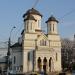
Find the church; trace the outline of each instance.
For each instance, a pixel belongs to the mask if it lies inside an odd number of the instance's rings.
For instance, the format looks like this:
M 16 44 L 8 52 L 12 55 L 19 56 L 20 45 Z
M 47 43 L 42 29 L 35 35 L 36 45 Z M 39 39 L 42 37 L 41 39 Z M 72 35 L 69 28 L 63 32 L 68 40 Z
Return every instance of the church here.
M 60 72 L 62 70 L 61 65 L 61 40 L 58 30 L 58 25 L 59 21 L 53 16 L 50 16 L 46 22 L 47 28 L 47 34 L 46 34 L 42 31 L 41 26 L 42 14 L 40 12 L 33 8 L 29 9 L 23 16 L 24 22 L 24 29 L 21 34 L 22 38 L 21 40 L 22 42 L 15 43 L 15 44 L 11 46 L 11 62 L 12 62 L 10 66 L 10 70 L 15 73 L 19 72 L 23 72 L 24 73 L 36 71 L 37 72 Z

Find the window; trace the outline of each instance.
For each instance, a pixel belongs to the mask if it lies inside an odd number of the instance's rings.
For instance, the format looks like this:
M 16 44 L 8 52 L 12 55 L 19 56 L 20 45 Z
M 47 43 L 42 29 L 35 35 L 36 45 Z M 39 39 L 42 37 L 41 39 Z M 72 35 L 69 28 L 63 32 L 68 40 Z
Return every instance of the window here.
M 38 27 L 42 26 L 41 25 L 41 20 L 38 20 Z
M 31 31 L 32 29 L 32 21 L 31 23 Z
M 53 25 L 53 32 L 54 30 L 54 23 Z
M 30 52 L 28 52 L 28 60 L 30 60 Z
M 32 29 L 32 22 L 29 23 L 30 29 L 31 31 Z
M 16 57 L 14 55 L 14 65 L 16 61 Z
M 29 22 L 26 22 L 26 29 L 28 32 L 28 26 Z
M 50 32 L 51 30 L 51 23 L 50 25 Z
M 49 63 L 49 67 L 51 67 L 52 56 L 51 58 L 50 56 Z
M 26 25 L 27 27 L 27 31 L 28 29 L 28 25 Z
M 46 57 L 44 57 L 43 62 L 45 65 L 47 62 L 47 61 Z
M 46 44 L 46 40 L 42 40 L 44 39 L 40 40 L 40 46 L 46 46 L 47 42 Z
M 56 54 L 56 62 L 58 60 L 57 53 Z

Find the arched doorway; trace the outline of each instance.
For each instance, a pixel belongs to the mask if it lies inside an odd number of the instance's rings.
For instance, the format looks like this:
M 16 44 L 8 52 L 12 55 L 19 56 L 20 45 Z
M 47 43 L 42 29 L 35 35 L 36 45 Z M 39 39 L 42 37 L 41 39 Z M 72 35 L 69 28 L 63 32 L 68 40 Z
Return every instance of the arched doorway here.
M 51 73 L 54 69 L 54 64 L 52 58 L 53 57 L 50 57 L 49 62 L 49 70 Z
M 40 73 L 42 65 L 41 59 L 40 56 L 37 61 L 38 63 L 38 67 Z
M 51 73 L 51 65 L 52 57 L 50 57 L 49 62 L 49 70 Z
M 46 57 L 44 57 L 43 62 L 43 71 L 46 72 L 47 65 L 47 61 Z

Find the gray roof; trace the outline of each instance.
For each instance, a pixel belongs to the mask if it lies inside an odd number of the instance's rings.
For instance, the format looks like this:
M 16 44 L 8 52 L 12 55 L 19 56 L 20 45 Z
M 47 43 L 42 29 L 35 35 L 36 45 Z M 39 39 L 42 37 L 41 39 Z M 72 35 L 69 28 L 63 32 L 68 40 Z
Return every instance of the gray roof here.
M 33 14 L 40 15 L 42 18 L 42 16 L 39 11 L 35 10 L 37 9 L 31 8 L 33 9 L 29 9 L 23 16 L 23 19 L 26 15 Z
M 22 47 L 22 44 L 19 44 L 18 42 L 16 43 L 15 44 L 11 46 L 11 48 L 16 47 Z
M 56 21 L 58 24 L 58 20 L 52 15 L 46 22 L 46 23 L 50 21 Z
M 36 22 L 36 20 L 32 15 L 28 15 L 26 19 L 24 19 L 24 21 L 29 20 L 35 20 Z
M 6 63 L 6 56 L 1 58 L 0 59 L 0 63 Z

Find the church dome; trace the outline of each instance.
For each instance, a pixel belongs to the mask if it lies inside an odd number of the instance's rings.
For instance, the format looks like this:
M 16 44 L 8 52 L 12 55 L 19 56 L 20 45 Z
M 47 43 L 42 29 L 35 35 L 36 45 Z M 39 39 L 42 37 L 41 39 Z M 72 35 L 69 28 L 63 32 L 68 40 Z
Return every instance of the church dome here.
M 35 20 L 36 22 L 36 20 L 32 15 L 28 15 L 26 19 L 24 19 L 24 21 L 29 20 Z
M 46 23 L 50 21 L 56 21 L 58 24 L 58 20 L 52 15 L 46 22 Z
M 23 16 L 23 18 L 27 15 L 31 14 L 40 15 L 42 18 L 42 16 L 39 11 L 35 10 L 37 9 L 31 8 L 33 9 L 29 9 Z

